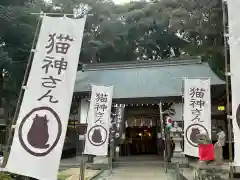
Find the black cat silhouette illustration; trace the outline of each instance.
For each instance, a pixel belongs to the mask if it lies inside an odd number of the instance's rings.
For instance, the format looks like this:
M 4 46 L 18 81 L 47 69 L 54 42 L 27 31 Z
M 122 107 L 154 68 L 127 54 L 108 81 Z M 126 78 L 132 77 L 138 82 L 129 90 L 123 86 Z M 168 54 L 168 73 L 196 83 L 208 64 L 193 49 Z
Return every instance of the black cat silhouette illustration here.
M 190 139 L 193 143 L 197 144 L 198 137 L 196 137 L 200 134 L 200 130 L 197 128 L 192 128 L 191 134 L 190 135 Z
M 236 112 L 236 119 L 238 126 L 239 129 L 240 127 L 240 104 L 239 104 L 237 109 Z
M 27 139 L 30 145 L 34 147 L 35 148 L 41 149 L 45 149 L 49 147 L 49 144 L 47 144 L 49 137 L 48 127 L 48 123 L 47 116 L 39 116 L 37 113 L 35 117 L 34 117 L 32 125 L 27 135 Z
M 97 144 L 100 143 L 102 143 L 103 142 L 101 132 L 101 130 L 96 128 L 95 130 L 94 128 L 94 131 L 92 135 L 92 141 Z

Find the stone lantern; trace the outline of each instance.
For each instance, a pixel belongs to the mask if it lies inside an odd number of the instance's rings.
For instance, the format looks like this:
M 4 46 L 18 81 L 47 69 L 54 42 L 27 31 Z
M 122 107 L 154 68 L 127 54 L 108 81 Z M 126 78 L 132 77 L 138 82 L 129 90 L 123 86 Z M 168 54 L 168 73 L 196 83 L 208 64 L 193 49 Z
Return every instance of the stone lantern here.
M 181 146 L 181 142 L 182 140 L 181 135 L 183 132 L 181 127 L 179 127 L 177 122 L 175 120 L 173 128 L 171 128 L 170 132 L 170 136 L 172 137 L 175 144 L 174 154 L 175 153 L 182 152 Z
M 175 121 L 173 127 L 174 128 L 171 128 L 170 132 L 170 136 L 172 137 L 175 144 L 175 148 L 173 154 L 173 158 L 172 156 L 171 162 L 175 163 L 178 162 L 180 164 L 185 164 L 187 163 L 187 159 L 184 155 L 183 153 L 183 149 L 181 147 L 181 142 L 183 141 L 183 137 L 182 139 L 181 134 L 183 134 L 183 129 L 180 127 L 179 126 L 177 121 Z

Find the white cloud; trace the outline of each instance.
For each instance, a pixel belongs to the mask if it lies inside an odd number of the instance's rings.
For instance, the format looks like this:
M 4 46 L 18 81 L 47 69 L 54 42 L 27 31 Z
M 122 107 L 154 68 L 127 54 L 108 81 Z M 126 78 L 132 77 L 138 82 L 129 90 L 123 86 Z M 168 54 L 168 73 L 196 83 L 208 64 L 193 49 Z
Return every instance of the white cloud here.
M 112 0 L 117 4 L 121 4 L 128 3 L 132 0 Z

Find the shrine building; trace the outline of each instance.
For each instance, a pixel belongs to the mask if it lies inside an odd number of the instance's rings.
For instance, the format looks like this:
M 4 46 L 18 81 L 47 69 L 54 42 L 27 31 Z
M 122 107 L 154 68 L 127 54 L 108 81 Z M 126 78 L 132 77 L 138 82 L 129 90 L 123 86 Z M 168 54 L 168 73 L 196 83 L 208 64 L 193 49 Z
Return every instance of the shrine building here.
M 219 110 L 218 106 L 224 106 L 225 92 L 225 81 L 221 80 L 211 69 L 208 63 L 202 61 L 200 57 L 164 59 L 157 61 L 137 61 L 109 63 L 87 64 L 82 64 L 81 70 L 77 72 L 74 94 L 67 136 L 75 145 L 77 155 L 81 150 L 77 142 L 72 140 L 77 138 L 74 129 L 77 125 L 87 123 L 87 114 L 89 106 L 89 101 L 91 93 L 91 84 L 97 85 L 114 86 L 113 95 L 113 104 L 112 111 L 117 112 L 120 119 L 121 129 L 119 136 L 120 156 L 130 155 L 153 154 L 163 155 L 163 151 L 161 146 L 159 146 L 158 140 L 161 136 L 162 127 L 161 126 L 159 104 L 161 103 L 163 111 L 170 108 L 175 110 L 175 114 L 172 121 L 177 121 L 181 127 L 183 122 L 182 116 L 183 112 L 182 108 L 183 98 L 183 86 L 184 78 L 211 78 L 211 93 L 212 115 L 212 139 L 216 141 L 216 127 L 220 125 L 227 129 L 225 108 Z M 132 143 L 127 149 L 124 144 Z

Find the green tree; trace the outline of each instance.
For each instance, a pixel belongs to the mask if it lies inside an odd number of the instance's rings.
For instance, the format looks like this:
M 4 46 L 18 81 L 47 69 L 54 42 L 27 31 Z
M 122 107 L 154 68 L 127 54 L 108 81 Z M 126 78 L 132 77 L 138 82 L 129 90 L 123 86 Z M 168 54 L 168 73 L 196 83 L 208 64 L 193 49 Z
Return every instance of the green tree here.
M 13 67 L 12 76 L 15 77 L 15 85 L 19 89 L 26 66 L 37 22 L 37 16 L 29 15 L 29 12 L 40 12 L 41 9 L 47 12 L 54 12 L 73 13 L 73 9 L 81 11 L 88 11 L 88 16 L 83 40 L 83 44 L 80 57 L 80 61 L 85 63 L 100 62 L 130 61 L 137 60 L 153 60 L 172 57 L 187 56 L 195 56 L 197 55 L 205 57 L 216 72 L 222 73 L 224 68 L 223 53 L 223 33 L 221 4 L 219 0 L 215 2 L 208 0 L 198 1 L 190 0 L 185 0 L 175 1 L 171 0 L 144 2 L 134 2 L 124 5 L 115 5 L 113 2 L 104 0 L 71 0 L 67 1 L 63 0 L 55 0 L 54 5 L 60 8 L 54 8 L 50 5 L 48 6 L 39 1 L 36 3 L 29 3 L 29 1 L 17 1 L 13 0 L 9 1 L 3 0 L 0 4 L 0 8 L 4 10 L 0 17 L 0 23 L 1 27 L 6 27 L 0 29 L 0 41 L 5 44 L 4 49 L 13 60 Z
M 194 56 L 201 56 L 207 61 L 208 61 L 213 70 L 222 78 L 224 77 L 224 71 L 225 66 L 224 61 L 224 41 L 223 32 L 224 28 L 223 25 L 223 21 L 222 0 L 204 0 L 200 1 L 188 0 L 182 0 L 176 1 L 170 0 L 162 3 L 166 3 L 168 7 L 172 9 L 170 12 L 172 24 L 172 30 L 180 34 L 184 40 L 185 40 L 189 43 L 185 46 L 184 50 L 187 55 Z
M 1 64 L 8 66 L 7 73 L 9 81 L 5 88 L 5 93 L 1 93 L 1 97 L 10 98 L 12 101 L 16 101 L 17 95 L 19 92 L 25 71 L 27 62 L 31 48 L 32 43 L 34 35 L 36 28 L 37 20 L 37 16 L 28 14 L 31 12 L 39 12 L 45 6 L 40 1 L 36 1 L 39 3 L 31 3 L 31 1 L 25 0 L 4 0 L 0 2 L 0 26 L 5 28 L 0 28 L 1 60 Z M 9 64 L 7 60 L 6 56 L 11 58 L 11 63 Z M 5 66 L 2 70 L 6 71 Z M 1 77 L 3 76 L 1 72 Z
M 80 58 L 80 62 L 86 63 L 101 62 L 109 62 L 141 60 L 155 60 L 164 58 L 184 56 L 203 56 L 209 63 L 215 72 L 222 76 L 224 70 L 222 13 L 221 6 L 221 2 L 206 0 L 201 1 L 187 0 L 181 0 L 177 1 L 171 0 L 144 2 L 134 2 L 123 5 L 115 5 L 113 2 L 104 0 L 71 0 L 67 1 L 63 0 L 55 0 L 53 5 L 47 5 L 37 0 L 34 4 L 27 0 L 18 1 L 14 0 L 5 0 L 0 2 L 0 26 L 5 28 L 0 28 L 0 44 L 2 44 L 2 48 L 12 60 L 11 67 L 11 85 L 8 85 L 16 95 L 19 91 L 23 76 L 25 72 L 27 62 L 36 27 L 38 16 L 28 14 L 31 12 L 40 12 L 41 9 L 45 12 L 54 12 L 73 13 L 73 10 L 86 11 L 90 14 L 87 19 Z M 57 6 L 59 8 L 52 8 Z
M 4 51 L 2 47 L 0 47 L 0 107 L 2 110 L 3 114 L 2 114 L 5 120 L 6 121 L 7 121 L 7 115 L 10 104 L 10 100 L 13 96 L 14 93 L 13 92 L 9 87 L 11 68 L 12 61 L 11 58 L 8 57 L 8 53 Z M 4 122 L 6 123 L 8 122 Z M 16 96 L 15 97 L 16 99 Z
M 55 4 L 62 4 L 60 11 L 64 12 L 71 13 L 73 8 L 79 7 L 79 4 L 84 4 L 91 8 L 89 8 L 88 12 L 92 16 L 88 16 L 80 59 L 81 62 L 107 62 L 122 61 L 145 60 L 153 60 L 171 57 L 179 57 L 186 42 L 170 31 L 169 30 L 169 17 L 164 17 L 165 13 L 164 9 L 157 10 L 154 3 L 144 2 L 136 2 L 124 5 L 124 6 L 114 4 L 110 1 L 81 0 L 71 1 L 56 0 Z
M 10 57 L 9 59 L 8 53 L 4 51 L 2 47 L 0 47 L 0 88 L 3 89 L 4 85 L 4 77 L 8 77 L 9 73 L 10 66 L 12 61 Z

